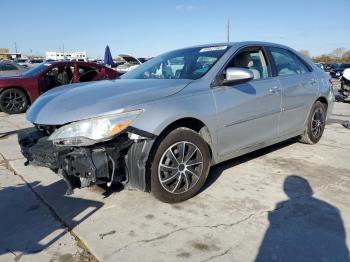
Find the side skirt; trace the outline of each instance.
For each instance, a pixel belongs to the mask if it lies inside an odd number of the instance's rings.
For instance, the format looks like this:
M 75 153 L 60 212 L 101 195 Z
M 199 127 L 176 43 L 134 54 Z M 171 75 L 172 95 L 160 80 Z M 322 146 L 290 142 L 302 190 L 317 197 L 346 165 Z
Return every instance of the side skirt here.
M 213 164 L 213 165 L 235 158 L 252 152 L 269 146 L 284 141 L 302 134 L 303 131 L 298 130 L 300 131 L 298 131 L 281 136 L 274 139 L 258 143 L 248 147 L 240 149 L 229 154 L 224 156 L 221 156 L 216 163 Z

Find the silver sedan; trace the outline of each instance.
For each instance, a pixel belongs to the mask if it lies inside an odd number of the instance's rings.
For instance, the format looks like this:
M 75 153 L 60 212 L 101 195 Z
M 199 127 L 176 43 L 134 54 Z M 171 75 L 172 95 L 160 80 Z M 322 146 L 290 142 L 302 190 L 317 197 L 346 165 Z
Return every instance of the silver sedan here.
M 307 59 L 292 49 L 278 44 L 259 42 L 242 42 L 205 45 L 171 51 L 154 58 L 126 74 L 119 80 L 112 80 L 58 87 L 45 93 L 32 105 L 27 113 L 27 119 L 35 125 L 39 131 L 20 135 L 19 139 L 23 153 L 31 163 L 47 166 L 62 175 L 68 186 L 68 193 L 73 193 L 74 188 L 106 183 L 121 183 L 129 187 L 151 192 L 162 201 L 172 203 L 186 200 L 198 193 L 204 184 L 213 165 L 296 136 L 302 143 L 316 144 L 323 134 L 326 119 L 333 107 L 334 96 L 329 76 Z

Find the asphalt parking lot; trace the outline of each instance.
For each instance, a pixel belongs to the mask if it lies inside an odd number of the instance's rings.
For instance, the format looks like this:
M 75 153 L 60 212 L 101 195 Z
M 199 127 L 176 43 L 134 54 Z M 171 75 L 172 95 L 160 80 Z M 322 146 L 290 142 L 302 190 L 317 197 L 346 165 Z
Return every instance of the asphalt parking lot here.
M 119 187 L 108 189 L 97 187 L 76 190 L 73 196 L 65 196 L 65 185 L 59 177 L 45 168 L 26 166 L 18 146 L 16 131 L 32 126 L 24 120 L 24 115 L 7 115 L 0 112 L 0 134 L 8 134 L 0 139 L 0 261 L 113 261 L 309 261 L 349 261 L 350 233 L 350 131 L 340 124 L 345 120 L 350 120 L 350 104 L 336 103 L 323 137 L 319 143 L 313 146 L 301 144 L 292 140 L 228 161 L 213 168 L 204 190 L 194 198 L 183 203 L 172 205 L 161 203 L 149 194 L 137 191 L 123 190 Z

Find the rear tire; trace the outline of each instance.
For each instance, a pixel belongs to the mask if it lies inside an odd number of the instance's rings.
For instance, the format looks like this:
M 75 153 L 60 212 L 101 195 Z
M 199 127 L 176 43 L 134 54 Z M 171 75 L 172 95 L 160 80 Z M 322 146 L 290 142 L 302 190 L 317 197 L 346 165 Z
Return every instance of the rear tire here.
M 11 88 L 4 90 L 0 95 L 0 107 L 1 111 L 2 111 L 9 114 L 17 114 L 25 112 L 27 110 L 29 102 L 27 97 L 25 93 L 21 90 L 17 88 Z
M 151 193 L 158 199 L 163 202 L 170 203 L 177 203 L 189 199 L 199 192 L 206 180 L 209 172 L 210 164 L 210 154 L 208 145 L 198 133 L 190 129 L 181 127 L 174 130 L 169 133 L 158 143 L 151 165 Z
M 300 136 L 299 141 L 299 142 L 307 144 L 314 144 L 318 143 L 322 136 L 324 131 L 325 126 L 326 112 L 326 105 L 325 105 L 319 101 L 316 101 L 313 105 L 310 111 L 304 133 Z

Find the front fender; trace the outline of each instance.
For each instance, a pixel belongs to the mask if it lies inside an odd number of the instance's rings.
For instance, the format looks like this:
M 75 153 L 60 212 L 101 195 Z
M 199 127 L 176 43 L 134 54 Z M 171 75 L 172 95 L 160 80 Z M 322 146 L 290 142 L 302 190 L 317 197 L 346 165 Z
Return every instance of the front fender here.
M 142 105 L 137 108 L 145 109 L 141 116 L 134 121 L 133 126 L 139 129 L 153 134 L 159 136 L 168 126 L 177 121 L 184 118 L 194 118 L 204 123 L 208 130 L 212 140 L 212 147 L 214 162 L 216 158 L 216 154 L 215 150 L 217 141 L 216 135 L 217 131 L 216 107 L 210 90 L 181 95 L 181 94 L 169 97 L 150 103 Z

